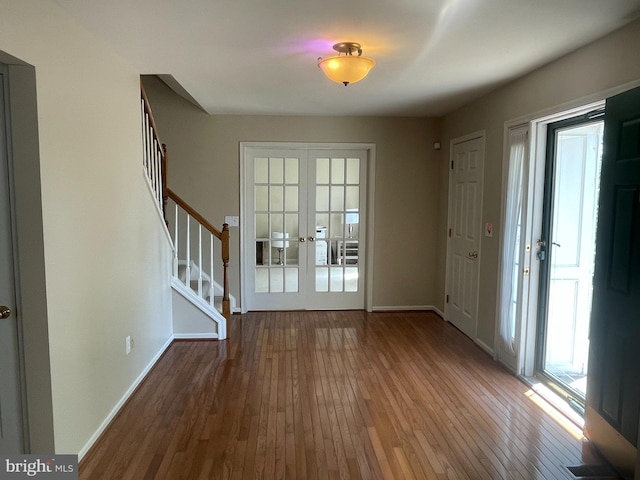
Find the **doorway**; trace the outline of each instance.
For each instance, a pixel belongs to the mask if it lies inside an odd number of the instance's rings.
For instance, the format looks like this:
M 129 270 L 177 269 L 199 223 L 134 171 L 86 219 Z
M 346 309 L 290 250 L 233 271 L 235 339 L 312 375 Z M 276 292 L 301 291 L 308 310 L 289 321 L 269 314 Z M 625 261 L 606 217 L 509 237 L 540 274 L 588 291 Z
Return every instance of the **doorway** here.
M 502 215 L 503 225 L 500 266 L 500 283 L 496 334 L 497 358 L 517 374 L 535 381 L 542 381 L 551 386 L 581 412 L 584 404 L 585 377 L 588 370 L 588 327 L 597 217 L 597 203 L 601 163 L 604 101 L 599 101 L 566 111 L 558 112 L 525 123 L 518 121 L 505 125 L 504 161 L 502 190 L 505 201 Z
M 541 234 L 535 245 L 537 259 L 540 263 L 536 353 L 536 373 L 562 393 L 578 409 L 584 408 L 588 367 L 589 337 L 589 324 L 591 312 L 599 186 L 602 161 L 604 124 L 601 111 L 547 124 L 547 148 Z
M 505 125 L 505 167 L 503 171 L 503 190 L 506 204 L 522 205 L 521 210 L 513 208 L 513 222 L 504 221 L 499 305 L 515 306 L 515 319 L 509 316 L 510 308 L 499 309 L 497 331 L 498 359 L 533 384 L 541 379 L 553 385 L 584 418 L 573 417 L 578 424 L 584 424 L 585 434 L 614 466 L 627 473 L 640 466 L 637 452 L 640 402 L 638 347 L 640 325 L 637 314 L 640 295 L 639 215 L 640 155 L 640 88 L 623 91 L 615 96 L 567 111 L 554 113 L 525 124 L 519 119 Z M 514 155 L 523 145 L 531 148 L 531 154 Z M 571 157 L 582 158 L 577 165 L 565 164 Z M 570 320 L 556 329 L 555 323 L 563 318 Z M 583 316 L 589 316 L 589 324 L 577 321 Z M 513 344 L 512 352 L 502 348 L 503 344 Z M 586 402 L 584 391 L 584 373 L 587 377 Z M 531 131 L 531 139 L 517 133 Z M 506 208 L 502 219 L 510 219 Z M 511 182 L 511 177 L 518 177 L 520 182 Z M 558 310 L 565 313 L 553 319 Z
M 243 194 L 242 218 L 243 310 L 346 309 L 365 309 L 367 241 L 368 218 L 367 213 L 367 188 L 370 165 L 370 152 L 369 148 L 325 145 L 307 145 L 245 144 L 242 149 Z

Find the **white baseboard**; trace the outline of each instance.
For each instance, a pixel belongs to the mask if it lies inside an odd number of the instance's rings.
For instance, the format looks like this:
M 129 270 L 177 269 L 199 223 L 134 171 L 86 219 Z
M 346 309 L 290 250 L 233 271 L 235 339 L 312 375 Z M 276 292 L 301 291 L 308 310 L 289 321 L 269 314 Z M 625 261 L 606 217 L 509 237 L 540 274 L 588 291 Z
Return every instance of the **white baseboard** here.
M 487 345 L 482 341 L 478 339 L 475 339 L 474 342 L 479 346 L 486 352 L 493 357 L 494 357 L 494 350 Z
M 218 339 L 218 334 L 205 334 L 201 333 L 187 334 L 176 334 L 172 335 L 153 358 L 147 366 L 136 379 L 110 412 L 96 431 L 91 437 L 78 454 L 79 462 L 104 432 L 109 425 L 117 415 L 121 409 L 145 378 L 174 340 L 201 340 Z
M 372 311 L 376 312 L 407 311 L 432 311 L 437 314 L 442 318 L 444 318 L 444 314 L 436 307 L 432 305 L 420 305 L 418 306 L 376 306 L 372 307 Z
M 208 334 L 210 333 L 182 333 L 178 334 L 174 334 L 172 339 L 179 340 L 200 340 L 219 339 L 218 335 L 215 333 Z
M 79 461 L 81 460 L 103 433 L 116 416 L 120 410 L 141 383 L 169 346 L 170 346 L 174 339 L 173 335 L 172 335 L 153 358 L 147 366 L 124 394 L 104 420 L 94 434 L 90 438 L 78 454 Z
M 124 394 L 81 450 L 78 454 L 79 461 L 82 459 L 107 428 L 127 401 L 142 382 L 166 350 L 174 340 L 183 340 L 188 339 L 195 340 L 218 339 L 218 334 L 205 334 L 201 333 L 187 334 L 173 334 L 153 358 L 147 366 Z M 436 307 L 427 305 L 427 306 L 386 306 L 373 307 L 373 311 L 433 311 L 443 318 L 443 314 Z M 476 341 L 483 349 L 492 354 L 493 352 L 490 348 L 480 341 Z

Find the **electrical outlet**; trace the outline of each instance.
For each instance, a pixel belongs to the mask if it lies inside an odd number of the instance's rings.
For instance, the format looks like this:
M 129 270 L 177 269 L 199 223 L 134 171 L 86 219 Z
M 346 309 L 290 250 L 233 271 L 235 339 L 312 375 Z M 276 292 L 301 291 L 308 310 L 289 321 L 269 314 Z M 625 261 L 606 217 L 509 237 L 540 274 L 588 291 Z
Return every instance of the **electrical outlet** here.
M 125 339 L 125 351 L 127 355 L 130 354 L 133 344 L 133 342 L 131 336 L 127 336 Z

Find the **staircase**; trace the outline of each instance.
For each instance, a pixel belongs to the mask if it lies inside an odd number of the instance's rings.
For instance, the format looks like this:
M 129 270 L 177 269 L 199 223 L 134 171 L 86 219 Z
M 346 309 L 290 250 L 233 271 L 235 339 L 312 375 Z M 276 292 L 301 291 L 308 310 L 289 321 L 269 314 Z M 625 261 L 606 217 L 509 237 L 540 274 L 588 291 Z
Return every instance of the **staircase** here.
M 172 269 L 171 287 L 202 314 L 215 324 L 215 332 L 210 335 L 221 340 L 226 338 L 227 324 L 231 314 L 231 303 L 228 282 L 229 242 L 229 228 L 225 223 L 220 231 L 210 223 L 198 212 L 167 186 L 167 148 L 159 141 L 158 132 L 144 88 L 141 83 L 141 114 L 144 151 L 143 156 L 143 167 L 157 207 L 165 221 L 172 243 L 174 255 Z

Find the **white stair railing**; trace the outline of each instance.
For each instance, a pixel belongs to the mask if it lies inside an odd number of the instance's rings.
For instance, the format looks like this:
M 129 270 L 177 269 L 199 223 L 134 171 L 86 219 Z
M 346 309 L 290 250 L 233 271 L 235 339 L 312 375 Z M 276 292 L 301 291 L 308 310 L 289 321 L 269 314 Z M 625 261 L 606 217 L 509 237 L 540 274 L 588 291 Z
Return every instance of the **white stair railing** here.
M 193 208 L 167 187 L 167 150 L 165 145 L 160 142 L 158 132 L 144 88 L 141 83 L 141 115 L 143 150 L 143 167 L 156 203 L 167 225 L 167 203 L 170 199 L 174 207 L 173 241 L 174 245 L 173 275 L 180 280 L 199 298 L 220 311 L 228 322 L 231 316 L 228 274 L 229 252 L 229 230 L 227 224 L 223 224 L 222 231 L 218 230 Z M 216 274 L 219 270 L 217 277 L 221 280 L 221 305 L 217 305 L 215 292 Z M 220 264 L 214 260 L 214 244 L 218 246 L 218 244 Z
M 170 208 L 173 212 L 171 234 L 174 246 L 173 274 L 185 287 L 189 289 L 204 302 L 217 309 L 228 319 L 230 318 L 230 308 L 228 278 L 229 244 L 229 231 L 227 223 L 223 224 L 223 230 L 219 231 L 183 200 L 167 187 L 166 191 Z M 216 293 L 216 287 L 219 283 L 221 289 Z M 221 300 L 219 305 L 216 300 Z
M 156 127 L 146 94 L 141 84 L 141 109 L 143 152 L 143 167 L 157 206 L 164 216 L 166 201 L 166 169 L 167 161 L 166 146 L 160 143 Z

